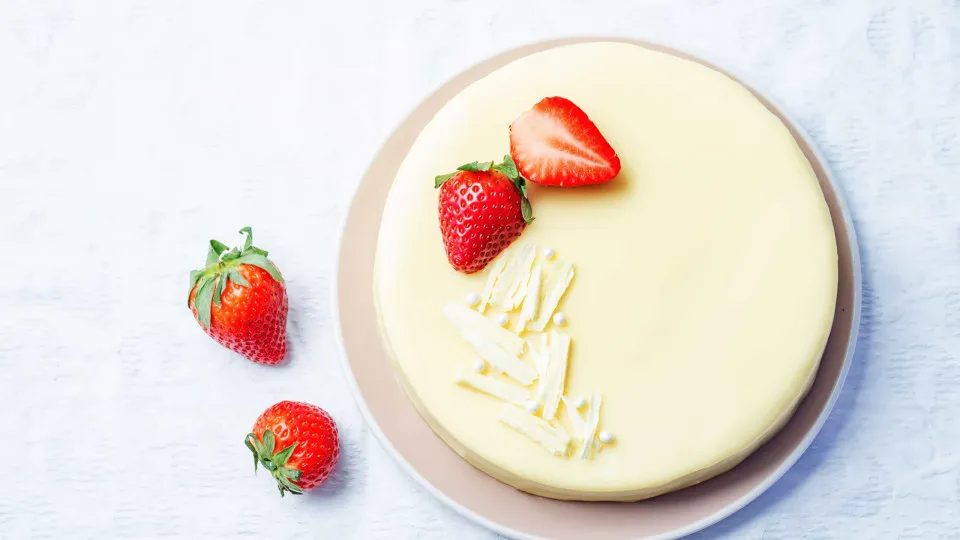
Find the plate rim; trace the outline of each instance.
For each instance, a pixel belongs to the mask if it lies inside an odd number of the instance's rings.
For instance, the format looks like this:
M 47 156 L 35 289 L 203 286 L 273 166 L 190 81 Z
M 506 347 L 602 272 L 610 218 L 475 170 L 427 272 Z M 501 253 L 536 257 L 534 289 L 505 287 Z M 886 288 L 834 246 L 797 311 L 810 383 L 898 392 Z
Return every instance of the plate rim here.
M 852 288 L 851 325 L 847 347 L 835 385 L 817 418 L 794 449 L 783 462 L 752 489 L 721 509 L 688 525 L 650 538 L 658 540 L 676 539 L 701 531 L 725 519 L 754 501 L 785 475 L 809 448 L 832 412 L 843 388 L 857 348 L 861 318 L 862 296 L 862 269 L 858 236 L 843 187 L 836 179 L 834 171 L 806 130 L 789 111 L 764 88 L 743 77 L 741 73 L 713 60 L 710 56 L 692 48 L 678 47 L 655 40 L 613 35 L 603 36 L 571 36 L 531 41 L 500 50 L 460 69 L 429 91 L 401 116 L 382 139 L 348 196 L 347 210 L 341 217 L 336 238 L 331 300 L 339 364 L 348 382 L 352 396 L 367 426 L 388 455 L 423 488 L 447 507 L 476 524 L 507 537 L 526 540 L 536 537 L 500 524 L 478 514 L 452 499 L 429 482 L 401 456 L 381 429 L 367 405 L 347 356 L 340 314 L 340 266 L 347 224 L 357 202 L 357 195 L 370 168 L 390 140 L 416 110 L 455 77 L 495 58 L 525 49 L 547 50 L 566 45 L 599 42 L 626 42 L 641 46 L 658 48 L 694 58 L 721 71 L 764 99 L 783 116 L 814 155 L 821 166 L 826 180 L 834 191 L 841 218 L 845 225 L 850 250 L 852 273 Z

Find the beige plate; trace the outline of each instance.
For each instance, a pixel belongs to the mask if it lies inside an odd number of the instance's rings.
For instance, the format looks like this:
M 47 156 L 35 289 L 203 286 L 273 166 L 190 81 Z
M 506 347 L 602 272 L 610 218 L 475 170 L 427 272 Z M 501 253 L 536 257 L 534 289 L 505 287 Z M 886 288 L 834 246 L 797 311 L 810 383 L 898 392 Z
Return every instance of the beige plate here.
M 553 41 L 518 48 L 488 60 L 461 73 L 432 94 L 403 121 L 379 151 L 360 183 L 341 234 L 336 299 L 342 342 L 342 356 L 359 405 L 374 433 L 385 447 L 410 474 L 445 503 L 471 519 L 501 533 L 516 537 L 574 538 L 595 540 L 652 537 L 673 538 L 694 532 L 723 519 L 757 497 L 793 465 L 822 426 L 839 393 L 853 353 L 859 321 L 861 279 L 855 231 L 838 188 L 831 179 L 825 162 L 795 123 L 766 97 L 754 91 L 758 98 L 787 124 L 816 171 L 833 219 L 839 254 L 839 286 L 835 320 L 815 384 L 785 428 L 735 469 L 703 483 L 668 495 L 633 503 L 562 502 L 524 494 L 476 470 L 438 439 L 404 394 L 380 341 L 373 298 L 373 262 L 381 215 L 390 185 L 400 164 L 422 128 L 447 101 L 472 82 L 515 59 L 556 46 L 602 40 L 579 38 Z M 626 41 L 716 67 L 700 59 L 663 46 L 630 40 Z

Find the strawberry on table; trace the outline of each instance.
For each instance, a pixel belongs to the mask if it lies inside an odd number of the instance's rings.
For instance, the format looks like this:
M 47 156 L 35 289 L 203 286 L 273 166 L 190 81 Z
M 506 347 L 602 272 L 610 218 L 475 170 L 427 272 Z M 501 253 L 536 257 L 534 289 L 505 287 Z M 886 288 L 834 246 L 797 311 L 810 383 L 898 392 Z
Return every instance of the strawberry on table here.
M 288 300 L 283 279 L 278 269 L 267 257 L 267 252 L 252 245 L 252 231 L 249 226 L 240 231 L 245 237 L 242 247 L 229 248 L 221 242 L 211 240 L 205 269 L 191 272 L 188 306 L 205 332 L 222 345 L 257 363 L 272 365 L 282 362 L 286 353 L 286 326 L 288 311 Z
M 561 97 L 549 97 L 542 100 L 517 118 L 510 127 L 510 153 L 522 176 L 533 183 L 552 186 L 571 187 L 603 183 L 612 180 L 620 172 L 621 164 L 617 154 L 585 112 L 568 99 Z
M 527 224 L 533 220 L 532 211 L 527 195 L 526 184 L 510 156 L 505 156 L 503 163 L 483 162 L 473 162 L 461 166 L 453 173 L 435 177 L 435 187 L 440 188 L 439 201 L 439 219 L 442 236 L 449 262 L 455 270 L 468 274 L 480 271 L 521 234 Z
M 317 406 L 301 402 L 283 401 L 270 407 L 262 413 L 245 439 L 245 443 L 254 455 L 255 472 L 259 464 L 270 471 L 277 483 L 281 496 L 287 492 L 301 494 L 314 488 L 324 482 L 335 468 L 339 455 L 339 439 L 336 424 L 327 412 Z

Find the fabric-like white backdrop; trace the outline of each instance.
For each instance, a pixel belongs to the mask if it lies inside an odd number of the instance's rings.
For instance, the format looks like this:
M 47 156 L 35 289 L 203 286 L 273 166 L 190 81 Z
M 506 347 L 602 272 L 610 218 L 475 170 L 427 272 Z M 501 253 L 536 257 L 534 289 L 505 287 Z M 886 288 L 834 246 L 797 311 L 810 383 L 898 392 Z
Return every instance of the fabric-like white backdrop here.
M 772 490 L 738 514 L 703 533 L 701 538 L 960 538 L 960 4 L 946 0 L 630 1 L 451 0 L 318 2 L 307 0 L 0 0 L 0 243 L 6 255 L 0 265 L 0 418 L 7 437 L 0 451 L 0 538 L 24 538 L 489 538 L 494 536 L 439 505 L 392 462 L 363 424 L 338 365 L 330 298 L 338 227 L 359 176 L 385 136 L 420 99 L 455 73 L 492 54 L 529 42 L 571 35 L 619 35 L 651 39 L 705 53 L 768 91 L 791 111 L 818 142 L 848 194 L 863 248 L 865 298 L 860 347 L 838 407 L 809 452 Z M 218 347 L 201 333 L 185 307 L 187 271 L 201 264 L 209 237 L 232 241 L 236 230 L 249 223 L 289 280 L 291 362 L 281 369 L 256 366 Z M 262 408 L 283 398 L 312 401 L 331 411 L 342 427 L 343 463 L 330 483 L 313 495 L 280 500 L 267 478 L 253 476 L 243 437 Z

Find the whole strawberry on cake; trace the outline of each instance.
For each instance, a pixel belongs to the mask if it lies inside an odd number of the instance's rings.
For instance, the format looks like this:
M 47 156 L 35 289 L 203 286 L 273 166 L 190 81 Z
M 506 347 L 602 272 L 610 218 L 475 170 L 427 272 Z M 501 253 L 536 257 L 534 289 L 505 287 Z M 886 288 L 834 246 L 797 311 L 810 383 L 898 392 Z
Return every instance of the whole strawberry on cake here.
M 408 396 L 436 435 L 473 466 L 523 491 L 558 499 L 630 501 L 651 497 L 700 482 L 735 466 L 784 425 L 813 382 L 832 322 L 837 288 L 837 248 L 830 215 L 813 170 L 785 125 L 737 81 L 700 64 L 626 43 L 589 43 L 556 48 L 514 61 L 462 90 L 436 113 L 414 142 L 396 174 L 381 220 L 373 284 L 382 338 Z

